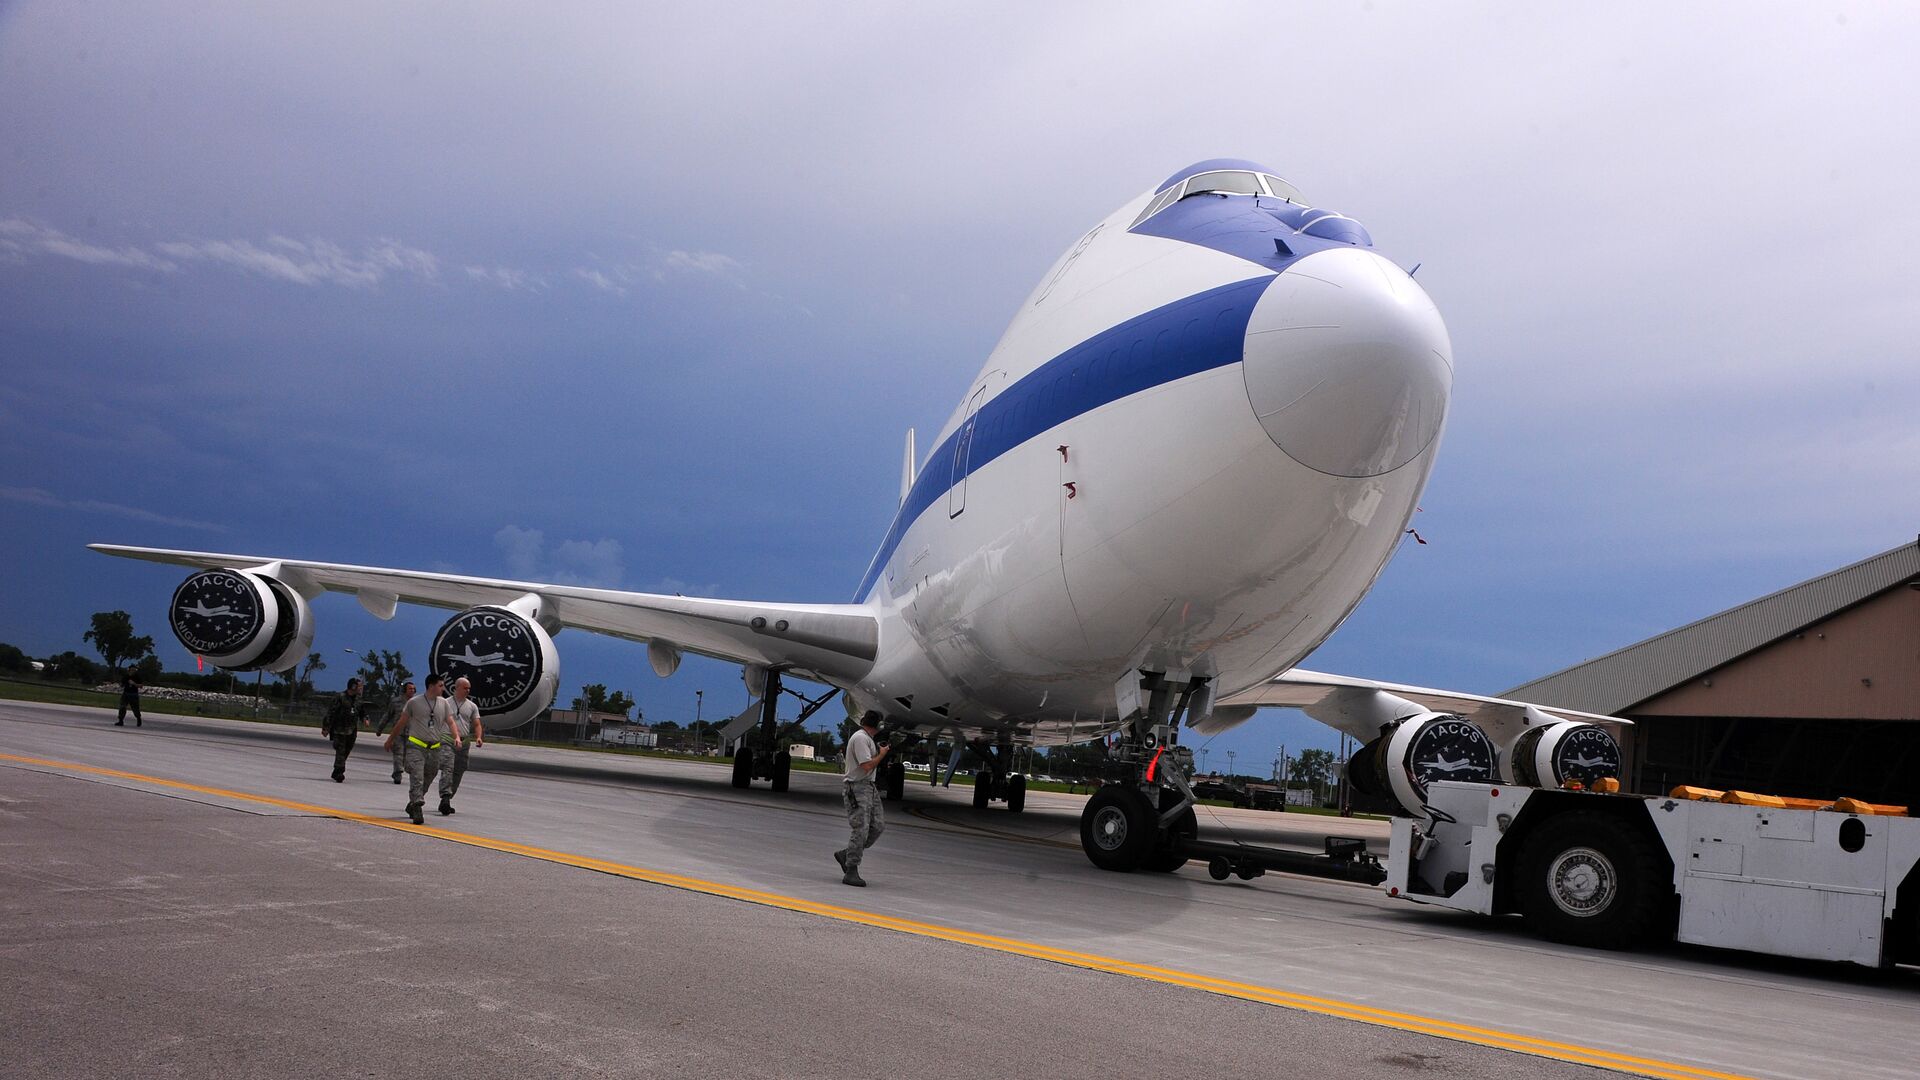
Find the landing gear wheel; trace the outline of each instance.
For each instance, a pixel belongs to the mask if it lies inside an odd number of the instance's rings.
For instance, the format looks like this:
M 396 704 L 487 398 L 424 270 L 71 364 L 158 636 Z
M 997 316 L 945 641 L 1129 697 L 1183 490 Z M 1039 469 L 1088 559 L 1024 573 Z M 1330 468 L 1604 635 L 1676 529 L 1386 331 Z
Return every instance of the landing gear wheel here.
M 905 779 L 905 763 L 889 761 L 882 765 L 883 796 L 886 801 L 899 801 L 904 797 Z
M 1527 923 L 1540 935 L 1552 941 L 1602 949 L 1626 949 L 1646 940 L 1659 924 L 1666 906 L 1664 882 L 1670 880 L 1650 839 L 1624 821 L 1609 815 L 1578 811 L 1550 819 L 1525 843 L 1520 861 L 1519 902 Z
M 1082 816 L 1080 830 L 1083 849 L 1093 864 L 1104 870 L 1130 872 L 1141 867 L 1152 853 L 1158 833 L 1155 811 L 1145 795 L 1131 784 L 1110 784 L 1103 787 L 1090 799 Z
M 1005 799 L 1007 810 L 1012 813 L 1019 813 L 1023 811 L 1026 791 L 1026 776 L 1017 774 L 1007 778 Z
M 993 782 L 989 773 L 975 773 L 972 797 L 972 805 L 977 809 L 983 809 L 987 807 L 992 796 Z
M 735 750 L 731 783 L 734 788 L 745 789 L 750 787 L 752 779 L 753 753 L 750 747 L 743 744 Z
M 1216 856 L 1208 862 L 1208 873 L 1211 878 L 1217 881 L 1224 881 L 1232 875 L 1233 871 L 1232 863 L 1223 856 Z
M 1193 807 L 1188 807 L 1176 818 L 1174 822 L 1159 839 L 1160 843 L 1143 864 L 1145 869 L 1168 874 L 1181 868 L 1190 860 L 1187 851 L 1187 841 L 1197 836 L 1197 821 Z M 1175 798 L 1174 792 L 1166 792 L 1164 797 Z
M 792 757 L 789 751 L 781 750 L 774 755 L 771 782 L 773 792 L 786 792 L 789 788 L 790 774 Z

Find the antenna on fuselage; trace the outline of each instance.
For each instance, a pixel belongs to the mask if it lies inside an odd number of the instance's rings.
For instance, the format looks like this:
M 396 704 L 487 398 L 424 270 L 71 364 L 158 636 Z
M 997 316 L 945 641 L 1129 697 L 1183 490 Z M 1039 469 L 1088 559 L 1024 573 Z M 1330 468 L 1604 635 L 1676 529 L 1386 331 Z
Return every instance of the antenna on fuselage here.
M 902 466 L 899 500 L 903 505 L 907 498 L 917 477 L 916 464 L 915 429 L 909 428 L 906 434 Z

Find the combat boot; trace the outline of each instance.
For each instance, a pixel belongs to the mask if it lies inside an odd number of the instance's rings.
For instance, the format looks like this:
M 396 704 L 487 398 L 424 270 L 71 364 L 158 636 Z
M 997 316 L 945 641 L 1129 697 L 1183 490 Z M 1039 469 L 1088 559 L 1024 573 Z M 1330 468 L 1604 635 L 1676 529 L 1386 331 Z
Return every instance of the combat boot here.
M 424 818 L 422 810 L 423 806 L 422 802 L 410 802 L 407 806 L 407 812 L 412 822 L 417 825 L 424 825 Z
M 438 812 L 442 815 L 451 815 L 455 813 L 450 798 L 442 798 L 440 802 Z

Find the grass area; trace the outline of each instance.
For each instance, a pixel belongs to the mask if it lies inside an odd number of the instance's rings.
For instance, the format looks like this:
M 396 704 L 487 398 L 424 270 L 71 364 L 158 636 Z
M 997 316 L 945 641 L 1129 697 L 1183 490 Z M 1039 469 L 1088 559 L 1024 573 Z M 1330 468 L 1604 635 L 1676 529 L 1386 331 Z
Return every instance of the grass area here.
M 318 717 L 296 712 L 288 715 L 281 704 L 262 698 L 258 716 L 248 707 L 217 703 L 176 700 L 142 694 L 140 705 L 142 714 L 153 714 L 204 716 L 303 726 L 318 726 Z M 6 679 L 0 681 L 0 698 L 36 702 L 88 706 L 112 710 L 118 707 L 118 692 L 103 691 L 72 683 Z

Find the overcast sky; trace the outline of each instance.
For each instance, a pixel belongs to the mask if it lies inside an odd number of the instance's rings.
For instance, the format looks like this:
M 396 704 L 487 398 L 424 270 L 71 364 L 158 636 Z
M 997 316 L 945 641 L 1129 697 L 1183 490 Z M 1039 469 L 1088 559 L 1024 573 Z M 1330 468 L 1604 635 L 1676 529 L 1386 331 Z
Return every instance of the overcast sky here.
M 1491 693 L 1910 540 L 1920 529 L 1916 270 L 1920 9 L 1902 5 L 1277 5 L 651 5 L 198 4 L 0 4 L 0 565 L 0 637 L 37 654 L 79 648 L 89 612 L 125 607 L 172 668 L 193 664 L 163 622 L 176 572 L 86 553 L 87 541 L 211 549 L 746 598 L 846 601 L 892 513 L 904 429 L 936 430 L 1038 274 L 1092 223 L 1190 161 L 1230 155 L 1269 163 L 1314 201 L 1364 221 L 1383 253 L 1418 271 L 1452 332 L 1458 374 L 1447 440 L 1416 523 L 1429 545 L 1404 547 L 1372 595 L 1310 667 Z M 653 719 L 690 719 L 695 688 L 726 713 L 747 700 L 733 669 L 702 662 L 657 681 L 636 646 L 564 633 L 564 699 L 591 680 L 630 690 Z M 353 666 L 341 648 L 392 647 L 419 658 L 442 614 L 377 621 L 344 596 L 316 604 L 329 686 Z M 1328 735 L 1308 721 L 1264 717 L 1213 744 L 1247 763 Z

